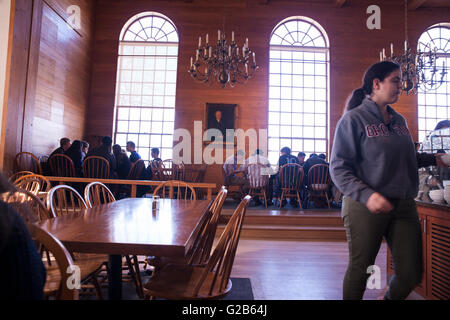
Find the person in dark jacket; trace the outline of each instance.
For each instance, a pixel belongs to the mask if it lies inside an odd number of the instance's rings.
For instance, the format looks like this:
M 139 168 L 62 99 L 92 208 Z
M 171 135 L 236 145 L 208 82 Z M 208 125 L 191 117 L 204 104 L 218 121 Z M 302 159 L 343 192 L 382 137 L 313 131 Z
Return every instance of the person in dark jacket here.
M 90 150 L 87 156 L 99 156 L 104 158 L 109 162 L 110 166 L 110 177 L 113 178 L 117 176 L 116 169 L 116 161 L 114 156 L 111 152 L 112 145 L 112 141 L 111 137 L 107 136 L 106 136 L 102 138 L 102 145 L 97 148 Z
M 65 154 L 71 158 L 74 164 L 76 173 L 78 177 L 82 177 L 83 176 L 82 165 L 84 157 L 84 155 L 82 152 L 82 144 L 80 140 L 75 140 L 70 147 L 65 153 Z
M 312 153 L 306 162 L 305 162 L 303 166 L 304 174 L 304 178 L 303 182 L 305 186 L 308 184 L 308 173 L 310 168 L 315 165 L 320 164 L 327 164 L 322 158 L 317 155 L 318 154 L 313 153 L 313 155 Z
M 437 155 L 417 154 L 405 119 L 390 106 L 398 100 L 402 84 L 402 75 L 399 65 L 388 61 L 373 64 L 365 73 L 362 87 L 354 91 L 347 105 L 347 110 L 337 124 L 330 163 L 330 171 L 333 182 L 344 194 L 342 214 L 349 244 L 349 262 L 343 283 L 343 299 L 362 299 L 371 268 L 373 266 L 383 238 L 385 238 L 392 254 L 395 265 L 395 274 L 391 279 L 383 299 L 405 299 L 421 279 L 423 271 L 422 260 L 422 243 L 421 228 L 414 199 L 418 192 L 418 167 L 443 163 Z
M 126 153 L 121 147 L 121 146 L 117 144 L 113 146 L 112 150 L 116 160 L 116 168 L 119 179 L 126 179 L 128 176 L 131 167 L 131 163 Z
M 60 139 L 60 147 L 59 147 L 52 152 L 49 157 L 49 159 L 52 155 L 59 154 L 64 154 L 66 150 L 67 150 L 70 148 L 71 144 L 71 140 L 68 138 L 65 137 Z
M 23 220 L 28 217 L 21 217 L 19 213 L 10 205 L 0 200 L 0 273 L 2 277 L 0 288 L 0 300 L 40 300 L 44 299 L 44 287 L 46 280 L 46 271 L 39 254 Z M 8 183 L 7 179 L 0 174 L 0 193 L 9 192 L 13 191 L 14 187 Z

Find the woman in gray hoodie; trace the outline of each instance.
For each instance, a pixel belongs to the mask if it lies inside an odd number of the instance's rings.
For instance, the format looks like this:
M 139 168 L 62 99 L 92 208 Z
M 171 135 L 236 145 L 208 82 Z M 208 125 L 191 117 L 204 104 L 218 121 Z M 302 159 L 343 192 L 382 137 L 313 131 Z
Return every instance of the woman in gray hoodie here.
M 386 299 L 405 299 L 421 279 L 423 270 L 422 261 L 422 244 L 420 224 L 414 199 L 418 192 L 418 168 L 422 166 L 436 165 L 436 160 L 441 163 L 439 159 L 433 155 L 416 153 L 414 143 L 407 126 L 405 119 L 390 106 L 398 100 L 402 86 L 402 77 L 399 65 L 388 61 L 373 64 L 365 73 L 362 87 L 354 91 L 348 103 L 346 111 L 338 123 L 335 134 L 330 164 L 330 172 L 334 183 L 344 194 L 342 213 L 349 246 L 349 262 L 344 281 L 343 299 L 362 299 L 366 287 L 366 283 L 384 236 L 391 251 L 395 267 L 395 274 L 390 281 L 389 288 L 384 297 Z

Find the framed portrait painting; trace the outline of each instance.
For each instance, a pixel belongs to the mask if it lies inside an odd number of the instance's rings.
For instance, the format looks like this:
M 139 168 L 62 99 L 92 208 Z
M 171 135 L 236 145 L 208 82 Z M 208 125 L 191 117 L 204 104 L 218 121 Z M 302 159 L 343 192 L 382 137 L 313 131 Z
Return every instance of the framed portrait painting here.
M 236 129 L 236 123 L 238 107 L 237 104 L 208 103 L 207 102 L 206 107 L 205 118 L 206 130 L 211 129 L 217 129 L 222 135 L 223 142 L 227 142 L 226 131 L 228 129 Z M 214 133 L 209 131 L 207 137 L 208 141 L 215 141 L 219 137 L 216 137 Z M 228 140 L 233 143 L 234 139 L 232 135 Z M 216 130 L 216 135 L 218 133 Z

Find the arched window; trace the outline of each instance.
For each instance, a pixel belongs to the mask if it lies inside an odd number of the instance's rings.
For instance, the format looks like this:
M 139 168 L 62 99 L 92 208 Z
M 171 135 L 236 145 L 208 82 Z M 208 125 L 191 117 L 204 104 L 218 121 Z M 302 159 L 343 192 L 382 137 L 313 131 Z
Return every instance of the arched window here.
M 286 146 L 290 147 L 294 155 L 301 151 L 305 152 L 307 156 L 312 153 L 326 153 L 328 148 L 328 108 L 329 43 L 326 33 L 320 25 L 311 19 L 303 17 L 291 17 L 279 23 L 272 33 L 270 41 L 270 56 L 268 134 L 268 150 L 271 163 L 277 163 L 280 149 Z
M 432 49 L 436 48 L 438 57 L 437 62 L 437 67 L 440 75 L 444 61 L 447 74 L 444 76 L 444 83 L 438 88 L 434 90 L 429 90 L 425 91 L 419 88 L 418 95 L 418 133 L 419 142 L 423 142 L 426 136 L 433 130 L 439 121 L 450 119 L 450 67 L 450 23 L 435 25 L 427 29 L 420 37 L 418 43 L 418 49 L 424 52 L 425 45 L 429 44 Z
M 151 148 L 155 147 L 160 148 L 160 158 L 165 159 L 172 159 L 174 122 L 178 51 L 178 34 L 175 26 L 166 16 L 153 12 L 146 12 L 138 15 L 129 20 L 123 27 L 120 38 L 116 92 L 114 133 L 115 143 L 125 147 L 127 141 L 135 142 L 138 152 L 144 160 L 151 159 Z

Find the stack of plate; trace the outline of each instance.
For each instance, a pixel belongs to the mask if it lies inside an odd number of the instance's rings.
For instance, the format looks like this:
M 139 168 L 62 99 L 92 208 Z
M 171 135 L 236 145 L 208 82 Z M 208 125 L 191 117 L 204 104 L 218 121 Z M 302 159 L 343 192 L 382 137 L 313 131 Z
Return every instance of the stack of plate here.
M 439 203 L 443 203 L 444 201 L 444 190 L 440 189 L 438 190 L 433 190 L 429 191 L 429 195 L 433 202 Z M 450 194 L 448 194 L 449 195 L 450 197 Z
M 450 204 L 450 186 L 446 186 L 444 192 L 444 198 L 447 203 Z

